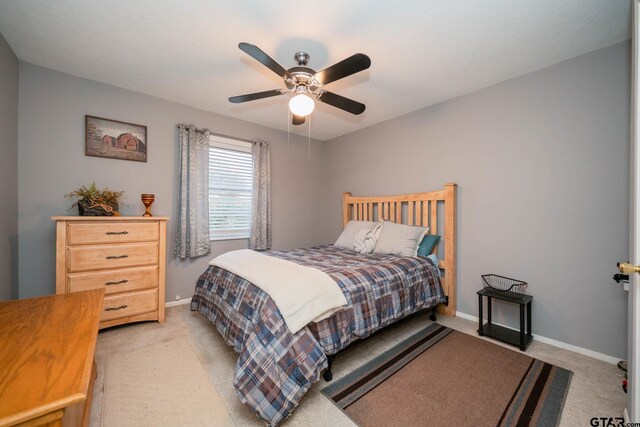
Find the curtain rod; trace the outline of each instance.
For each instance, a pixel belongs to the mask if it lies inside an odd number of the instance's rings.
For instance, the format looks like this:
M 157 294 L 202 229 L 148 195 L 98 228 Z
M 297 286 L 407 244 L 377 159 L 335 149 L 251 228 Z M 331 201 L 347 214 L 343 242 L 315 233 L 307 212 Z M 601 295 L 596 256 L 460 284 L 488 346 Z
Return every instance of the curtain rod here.
M 250 140 L 227 135 L 210 132 L 210 135 L 212 135 L 230 139 L 232 139 L 249 143 L 253 144 L 255 142 L 251 140 Z
M 255 142 L 251 140 L 250 140 L 222 134 L 211 132 L 210 131 L 210 135 L 212 135 L 225 138 L 232 139 L 249 143 L 253 144 Z M 206 129 L 202 129 L 196 128 L 196 131 L 203 131 Z M 180 124 L 176 125 L 179 129 L 180 125 Z

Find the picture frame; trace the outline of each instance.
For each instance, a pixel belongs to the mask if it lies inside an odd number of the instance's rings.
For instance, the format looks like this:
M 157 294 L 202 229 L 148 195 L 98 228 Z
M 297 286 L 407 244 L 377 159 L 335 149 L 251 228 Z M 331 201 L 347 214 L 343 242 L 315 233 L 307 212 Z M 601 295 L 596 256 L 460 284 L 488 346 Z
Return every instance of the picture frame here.
M 85 115 L 85 155 L 87 156 L 143 162 L 147 162 L 148 143 L 147 138 L 147 126 L 116 120 L 93 116 Z

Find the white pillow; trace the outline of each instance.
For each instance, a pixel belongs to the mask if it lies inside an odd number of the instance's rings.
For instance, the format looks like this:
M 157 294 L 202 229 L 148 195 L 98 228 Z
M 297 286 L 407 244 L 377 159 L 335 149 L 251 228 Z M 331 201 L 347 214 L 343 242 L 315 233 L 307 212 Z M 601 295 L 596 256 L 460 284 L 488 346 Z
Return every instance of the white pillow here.
M 418 247 L 424 236 L 430 228 L 426 227 L 412 226 L 385 221 L 383 225 L 375 248 L 373 253 L 379 253 L 406 256 L 417 256 Z
M 363 221 L 358 221 L 352 220 L 348 222 L 343 231 L 337 240 L 334 244 L 334 246 L 354 250 L 354 244 L 356 236 L 361 230 L 365 230 L 370 231 L 374 229 L 378 222 Z

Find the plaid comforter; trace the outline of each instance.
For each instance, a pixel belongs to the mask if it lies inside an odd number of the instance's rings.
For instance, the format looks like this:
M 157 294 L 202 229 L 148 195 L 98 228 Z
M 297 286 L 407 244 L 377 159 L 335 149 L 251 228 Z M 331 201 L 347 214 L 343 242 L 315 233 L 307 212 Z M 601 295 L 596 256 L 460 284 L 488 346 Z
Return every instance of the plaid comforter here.
M 259 418 L 271 425 L 277 425 L 290 414 L 313 383 L 318 381 L 321 371 L 327 367 L 327 355 L 334 354 L 355 340 L 367 337 L 377 330 L 421 309 L 446 301 L 437 268 L 428 258 L 374 254 L 363 255 L 353 251 L 326 245 L 305 249 L 265 252 L 265 254 L 319 269 L 329 275 L 340 286 L 348 302 L 346 307 L 325 320 L 311 324 L 294 334 L 289 331 L 273 300 L 263 291 L 244 279 L 218 267 L 210 266 L 197 281 L 190 309 L 203 313 L 212 321 L 227 343 L 240 353 L 233 382 L 239 399 L 254 410 Z

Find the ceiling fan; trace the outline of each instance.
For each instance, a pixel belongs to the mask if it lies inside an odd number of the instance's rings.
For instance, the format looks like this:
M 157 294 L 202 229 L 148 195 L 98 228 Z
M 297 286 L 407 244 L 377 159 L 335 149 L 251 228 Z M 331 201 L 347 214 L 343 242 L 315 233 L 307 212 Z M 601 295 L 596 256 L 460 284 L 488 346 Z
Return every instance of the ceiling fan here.
M 298 52 L 293 56 L 298 65 L 287 70 L 256 46 L 251 44 L 242 42 L 238 46 L 243 51 L 283 78 L 286 89 L 278 89 L 231 97 L 228 100 L 233 103 L 241 103 L 289 93 L 296 94 L 289 102 L 289 107 L 293 115 L 292 124 L 299 125 L 304 123 L 306 118 L 314 109 L 313 97 L 320 101 L 356 115 L 360 114 L 365 111 L 366 105 L 323 89 L 325 85 L 369 68 L 371 64 L 371 60 L 367 55 L 360 53 L 355 54 L 319 72 L 314 71 L 306 66 L 311 56 L 305 52 Z

